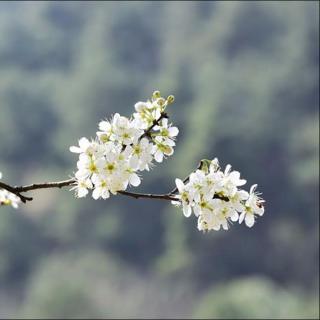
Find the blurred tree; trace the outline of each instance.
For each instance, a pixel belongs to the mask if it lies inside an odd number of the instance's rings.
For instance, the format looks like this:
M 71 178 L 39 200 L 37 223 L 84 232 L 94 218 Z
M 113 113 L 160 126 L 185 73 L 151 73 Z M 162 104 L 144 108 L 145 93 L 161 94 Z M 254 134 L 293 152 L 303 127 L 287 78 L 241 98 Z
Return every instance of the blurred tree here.
M 260 309 L 241 308 L 252 296 L 266 316 L 287 314 L 314 315 L 315 301 L 311 301 L 311 309 L 303 303 L 318 290 L 319 226 L 318 210 L 319 206 L 319 110 L 319 3 L 310 1 L 290 3 L 282 2 L 162 2 L 0 2 L 0 168 L 7 180 L 17 184 L 46 179 L 59 179 L 72 174 L 75 158 L 66 150 L 82 135 L 93 137 L 98 120 L 117 112 L 129 115 L 135 102 L 158 88 L 165 94 L 175 93 L 177 103 L 172 109 L 172 119 L 181 128 L 175 156 L 144 177 L 142 189 L 160 192 L 173 188 L 173 178 L 184 176 L 196 167 L 198 159 L 219 157 L 223 166 L 230 162 L 248 178 L 248 184 L 257 180 L 267 201 L 266 214 L 253 231 L 239 227 L 227 233 L 222 232 L 203 235 L 194 229 L 195 219 L 184 220 L 180 211 L 159 204 L 115 198 L 99 202 L 88 199 L 77 201 L 68 193 L 42 191 L 42 198 L 14 213 L 9 209 L 1 209 L 0 220 L 0 299 L 13 301 L 13 318 L 18 312 L 41 316 L 67 316 L 125 316 L 145 307 L 144 314 L 191 316 L 193 305 L 200 303 L 196 315 L 230 315 L 223 294 L 235 312 L 249 311 L 255 317 Z M 103 283 L 110 290 L 109 284 L 102 281 L 108 276 L 99 269 L 96 279 L 86 278 L 86 259 L 90 260 L 94 271 L 108 253 L 108 260 L 116 260 L 119 271 L 111 274 L 116 284 L 124 277 L 128 281 L 142 271 L 146 274 L 126 297 L 129 301 L 139 288 L 150 282 L 124 312 L 119 305 L 110 313 L 92 298 L 96 284 Z M 100 252 L 88 258 L 76 258 L 79 271 L 73 272 L 73 264 L 63 255 L 74 250 L 86 257 L 88 251 Z M 269 280 L 257 279 L 234 282 L 230 280 L 259 273 Z M 269 313 L 260 302 L 260 298 L 275 307 Z M 244 290 L 243 299 L 234 295 L 235 290 Z M 200 302 L 198 297 L 207 293 L 209 297 Z M 160 291 L 155 290 L 162 282 L 166 283 Z M 293 304 L 292 312 L 282 313 Z M 141 302 L 144 298 L 149 304 L 149 309 Z M 280 284 L 288 287 L 284 292 L 279 288 Z M 1 309 L 0 317 L 10 311 Z M 218 294 L 214 288 L 221 284 Z M 217 303 L 208 302 L 212 296 Z

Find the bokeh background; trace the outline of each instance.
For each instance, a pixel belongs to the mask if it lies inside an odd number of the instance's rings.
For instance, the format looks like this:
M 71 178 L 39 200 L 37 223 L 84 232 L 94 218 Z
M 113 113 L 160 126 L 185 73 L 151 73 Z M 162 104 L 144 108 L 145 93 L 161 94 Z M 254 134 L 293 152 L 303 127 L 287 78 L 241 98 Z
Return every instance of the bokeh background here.
M 129 117 L 136 101 L 146 99 L 157 88 L 165 95 L 174 94 L 177 102 L 170 108 L 171 120 L 181 128 L 175 155 L 146 174 L 139 191 L 166 192 L 172 188 L 175 177 L 183 177 L 194 169 L 200 159 L 218 157 L 223 166 L 230 163 L 246 177 L 249 185 L 257 182 L 266 200 L 266 213 L 252 229 L 237 225 L 230 230 L 203 234 L 196 230 L 196 218 L 185 219 L 180 210 L 164 202 L 114 197 L 106 201 L 94 201 L 89 198 L 76 200 L 71 192 L 56 190 L 38 190 L 34 201 L 18 210 L 2 206 L 0 214 L 0 317 L 113 318 L 125 317 L 164 318 L 317 318 L 319 314 L 318 302 L 319 278 L 318 260 L 319 256 L 319 171 L 319 110 L 319 2 L 295 2 L 10 2 L 2 1 L 0 7 L 0 167 L 6 182 L 16 184 L 65 179 L 75 170 L 76 157 L 67 150 L 82 136 L 94 136 L 99 120 L 118 112 Z

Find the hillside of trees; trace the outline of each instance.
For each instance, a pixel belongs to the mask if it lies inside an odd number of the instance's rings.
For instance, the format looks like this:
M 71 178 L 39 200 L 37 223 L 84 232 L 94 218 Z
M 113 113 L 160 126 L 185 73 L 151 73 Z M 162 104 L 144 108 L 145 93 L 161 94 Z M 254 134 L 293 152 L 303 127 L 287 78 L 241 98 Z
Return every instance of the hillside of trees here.
M 228 231 L 201 233 L 196 229 L 196 218 L 185 219 L 181 211 L 168 203 L 115 196 L 105 201 L 95 201 L 91 198 L 77 199 L 67 190 L 40 190 L 34 192 L 35 200 L 17 210 L 7 207 L 0 207 L 0 317 L 111 317 L 258 318 L 319 317 L 318 297 L 319 283 L 319 167 L 319 2 L 311 2 L 16 2 L 2 1 L 0 6 L 0 168 L 5 181 L 14 185 L 66 179 L 75 171 L 76 157 L 68 150 L 82 136 L 94 136 L 99 121 L 117 112 L 129 117 L 135 102 L 148 98 L 155 89 L 166 95 L 174 94 L 176 99 L 170 110 L 171 121 L 180 128 L 175 155 L 144 175 L 139 191 L 161 193 L 173 189 L 175 177 L 183 178 L 196 167 L 200 159 L 218 157 L 223 167 L 229 163 L 248 179 L 248 186 L 256 182 L 266 201 L 266 212 L 252 230 L 237 224 Z

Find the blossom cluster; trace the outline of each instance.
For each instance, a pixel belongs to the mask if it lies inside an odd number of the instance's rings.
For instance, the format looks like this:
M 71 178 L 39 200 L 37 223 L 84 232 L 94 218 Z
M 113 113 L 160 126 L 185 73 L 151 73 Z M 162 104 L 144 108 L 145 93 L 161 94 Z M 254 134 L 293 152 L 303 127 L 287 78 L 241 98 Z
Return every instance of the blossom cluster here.
M 77 197 L 85 197 L 91 189 L 92 191 L 92 196 L 95 200 L 101 198 L 106 199 L 112 194 L 117 194 L 117 192 L 126 190 L 129 185 L 136 186 L 140 185 L 141 179 L 138 173 L 145 170 L 149 171 L 155 162 L 162 162 L 165 157 L 173 155 L 175 143 L 175 139 L 179 132 L 178 128 L 169 123 L 165 110 L 169 104 L 173 103 L 174 97 L 171 95 L 166 99 L 161 96 L 159 91 L 155 91 L 150 100 L 143 102 L 137 102 L 135 105 L 135 111 L 130 118 L 124 117 L 117 113 L 110 119 L 103 120 L 99 124 L 99 130 L 96 134 L 96 138 L 91 140 L 83 137 L 79 141 L 79 146 L 71 146 L 69 151 L 80 154 L 75 175 L 76 185 L 71 189 L 75 190 Z
M 188 218 L 193 213 L 198 219 L 198 229 L 202 231 L 218 230 L 222 227 L 224 230 L 228 230 L 230 224 L 233 222 L 245 223 L 248 227 L 252 227 L 255 222 L 255 215 L 262 216 L 264 213 L 263 199 L 259 197 L 260 194 L 256 192 L 257 185 L 252 185 L 249 192 L 239 188 L 246 184 L 246 180 L 240 178 L 240 173 L 237 171 L 232 171 L 230 165 L 227 165 L 224 171 L 222 171 L 217 158 L 211 161 L 202 159 L 200 167 L 194 172 L 184 181 L 177 179 L 175 180 L 178 192 L 177 198 L 179 201 L 173 201 L 174 205 L 182 206 L 184 215 Z
M 1 189 L 0 187 L 0 205 L 10 205 L 15 208 L 19 208 L 18 207 L 21 201 L 19 197 L 12 193 L 4 189 Z M 0 179 L 2 179 L 2 174 L 0 171 Z

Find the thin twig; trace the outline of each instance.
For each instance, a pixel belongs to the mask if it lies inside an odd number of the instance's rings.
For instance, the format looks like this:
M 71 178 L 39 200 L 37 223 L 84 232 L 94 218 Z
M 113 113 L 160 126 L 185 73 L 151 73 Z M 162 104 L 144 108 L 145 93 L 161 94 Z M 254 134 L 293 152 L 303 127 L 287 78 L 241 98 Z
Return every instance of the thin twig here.
M 0 181 L 0 189 L 4 189 L 16 195 L 20 198 L 23 203 L 26 203 L 28 201 L 32 201 L 33 199 L 32 197 L 28 197 L 21 194 L 17 191 L 16 192 L 15 187 L 13 187 L 4 183 Z
M 135 198 L 137 199 L 142 198 L 155 199 L 173 201 L 180 201 L 179 199 L 172 195 L 168 194 L 149 194 L 139 193 L 135 193 L 124 191 L 119 191 L 118 193 L 122 195 L 123 195 Z
M 4 189 L 16 195 L 20 198 L 23 203 L 34 200 L 33 198 L 24 196 L 20 193 L 31 191 L 34 190 L 52 188 L 61 188 L 74 185 L 77 181 L 74 179 L 65 180 L 54 182 L 49 182 L 33 184 L 22 186 L 17 187 L 17 186 L 13 187 L 0 181 L 0 188 Z M 154 194 L 136 193 L 124 191 L 118 191 L 119 194 L 135 198 L 137 199 L 142 198 L 155 199 L 171 201 L 180 201 L 175 196 L 168 194 Z
M 32 190 L 50 188 L 60 188 L 73 185 L 76 183 L 76 180 L 72 178 L 72 179 L 65 180 L 56 182 L 47 182 L 43 183 L 26 185 L 27 186 L 14 187 L 14 189 L 15 191 L 20 193 L 23 192 L 27 192 Z
M 155 126 L 159 125 L 159 123 L 162 119 L 167 118 L 168 118 L 168 117 L 167 113 L 163 112 L 162 112 L 159 118 L 154 120 L 152 125 L 147 129 L 146 129 L 144 133 L 140 136 L 139 141 L 143 138 L 147 136 L 150 136 L 151 131 L 152 131 Z

